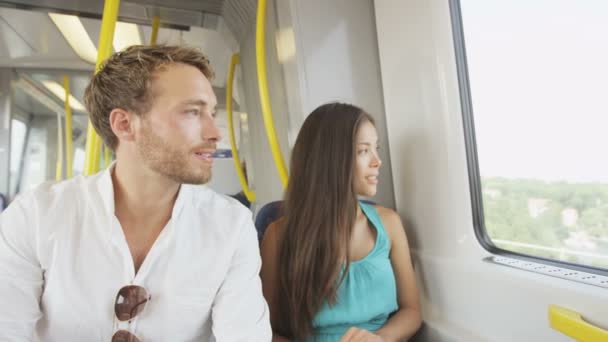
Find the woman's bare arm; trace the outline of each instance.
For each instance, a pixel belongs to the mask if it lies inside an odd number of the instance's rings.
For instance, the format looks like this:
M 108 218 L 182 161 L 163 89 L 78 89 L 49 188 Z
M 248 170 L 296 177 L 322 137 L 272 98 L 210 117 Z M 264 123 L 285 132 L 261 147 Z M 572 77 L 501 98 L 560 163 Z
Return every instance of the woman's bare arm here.
M 381 329 L 376 332 L 385 342 L 396 341 L 405 341 L 412 337 L 420 327 L 422 321 L 420 307 L 419 296 L 408 243 L 405 231 L 399 215 L 392 210 L 385 208 L 377 207 L 379 214 L 391 241 L 391 245 L 390 258 L 396 278 L 398 303 L 399 308 Z

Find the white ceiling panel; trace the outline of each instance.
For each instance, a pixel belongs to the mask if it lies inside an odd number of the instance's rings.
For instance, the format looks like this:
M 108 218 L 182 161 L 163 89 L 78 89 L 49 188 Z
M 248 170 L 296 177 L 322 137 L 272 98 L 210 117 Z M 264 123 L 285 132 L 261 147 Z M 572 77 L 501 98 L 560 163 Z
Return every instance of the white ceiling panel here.
M 147 8 L 143 5 L 132 3 L 123 0 L 120 4 L 120 15 L 123 16 L 133 18 L 138 18 L 147 19 L 148 17 Z
M 82 102 L 84 90 L 94 69 L 94 65 L 85 62 L 75 53 L 44 10 L 32 11 L 0 7 L 0 67 L 9 67 L 33 75 L 35 69 L 60 83 L 63 70 L 82 71 L 81 75 L 71 75 L 71 93 Z M 192 26 L 189 31 L 185 31 L 164 27 L 160 28 L 157 43 L 162 44 L 177 45 L 184 44 L 201 49 L 209 58 L 216 74 L 213 84 L 221 107 L 224 102 L 227 67 L 232 53 L 238 50 L 238 44 L 224 19 L 218 16 L 224 7 L 225 0 L 210 1 L 204 0 L 178 0 L 173 2 L 140 0 L 131 1 L 125 0 L 121 2 L 121 16 L 142 18 L 142 22 L 149 23 L 152 15 L 161 13 L 161 22 L 176 23 L 187 26 L 187 22 L 200 21 L 203 27 Z M 15 104 L 27 112 L 42 115 L 53 115 L 50 110 L 22 90 L 16 89 Z M 255 0 L 232 1 L 238 12 L 236 25 L 242 29 L 251 24 L 255 13 Z M 101 20 L 88 17 L 79 18 L 96 47 L 99 40 Z M 70 4 L 84 10 L 83 1 L 69 0 L 39 1 L 39 5 L 58 6 L 57 10 L 67 10 Z M 138 25 L 145 44 L 149 43 L 151 32 L 150 25 Z M 88 11 L 96 11 L 99 6 L 94 5 Z M 31 77 L 38 81 L 39 77 Z
M 148 7 L 152 7 L 171 9 L 178 9 L 196 12 L 201 12 L 212 13 L 218 15 L 222 14 L 222 11 L 224 0 L 174 0 L 170 1 L 162 0 L 123 0 L 124 3 L 130 3 L 144 5 Z
M 257 5 L 257 0 L 226 0 L 224 3 L 222 12 L 227 25 L 238 41 L 243 40 L 250 31 L 255 20 Z
M 69 58 L 58 58 L 53 56 L 43 55 L 36 55 L 34 56 L 29 56 L 11 59 L 11 58 L 0 58 L 0 67 L 13 68 L 34 68 L 38 69 L 41 68 L 53 70 L 54 69 L 63 69 L 89 71 L 93 72 L 94 68 L 92 64 L 87 63 L 77 57 L 73 59 Z
M 0 8 L 0 67 L 56 68 L 64 68 L 85 70 L 93 68 L 78 57 L 46 13 L 4 8 Z
M 160 15 L 163 22 L 170 25 L 184 27 L 196 26 L 204 27 L 208 21 L 212 24 L 214 20 L 206 20 L 205 16 L 218 16 L 222 14 L 224 0 L 174 0 L 170 1 L 162 0 L 124 0 L 120 2 L 119 19 L 140 24 L 148 24 L 154 15 Z M 81 17 L 101 18 L 103 10 L 103 1 L 99 0 L 1 0 L 0 4 L 5 7 L 26 8 L 44 12 L 53 11 L 67 14 L 72 13 L 77 14 Z
M 217 31 L 197 27 L 193 27 L 189 32 L 183 32 L 184 43 L 190 46 L 197 47 L 204 53 L 207 55 L 215 72 L 215 80 L 212 82 L 214 86 L 225 87 L 228 67 L 230 58 L 233 52 L 223 37 L 222 34 Z
M 76 55 L 46 13 L 20 10 L 5 8 L 0 8 L 0 15 L 3 21 L 19 34 L 20 38 L 33 50 L 29 55 L 34 55 L 49 54 L 56 57 L 76 58 Z M 4 26 L 2 30 L 4 33 Z
M 79 18 L 82 23 L 89 36 L 93 43 L 96 48 L 97 46 L 98 48 L 101 25 L 101 20 L 88 18 Z
M 160 28 L 158 33 L 157 40 L 157 44 L 161 45 L 178 45 L 182 43 L 182 31 L 176 30 L 174 29 Z M 151 37 L 152 28 L 149 26 L 140 26 L 142 33 L 143 40 L 145 44 L 149 44 Z
M 17 30 L 10 25 L 4 18 L 0 16 L 0 35 L 1 39 L 0 44 L 0 58 L 5 59 L 9 59 L 32 55 L 35 51 L 31 45 L 21 37 Z

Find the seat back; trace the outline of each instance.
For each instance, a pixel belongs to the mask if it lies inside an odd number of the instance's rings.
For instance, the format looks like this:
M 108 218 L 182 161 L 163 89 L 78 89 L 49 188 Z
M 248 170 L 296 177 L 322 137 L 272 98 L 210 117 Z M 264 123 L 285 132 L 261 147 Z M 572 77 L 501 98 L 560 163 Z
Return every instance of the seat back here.
M 255 220 L 255 226 L 258 233 L 258 238 L 261 243 L 265 231 L 270 224 L 280 218 L 282 210 L 282 206 L 283 200 L 276 201 L 270 202 L 263 206 L 258 213 Z M 377 204 L 368 200 L 360 200 L 361 202 L 372 205 Z
M 276 201 L 268 203 L 261 208 L 257 214 L 255 221 L 255 226 L 258 233 L 258 238 L 260 242 L 263 237 L 265 231 L 269 225 L 280 217 L 282 209 L 282 205 L 283 201 Z
M 244 193 L 242 192 L 240 192 L 235 194 L 229 195 L 229 196 L 237 200 L 242 204 L 249 209 L 251 209 L 251 204 Z
M 4 194 L 0 193 L 0 212 L 1 212 L 8 207 L 8 200 L 6 196 Z

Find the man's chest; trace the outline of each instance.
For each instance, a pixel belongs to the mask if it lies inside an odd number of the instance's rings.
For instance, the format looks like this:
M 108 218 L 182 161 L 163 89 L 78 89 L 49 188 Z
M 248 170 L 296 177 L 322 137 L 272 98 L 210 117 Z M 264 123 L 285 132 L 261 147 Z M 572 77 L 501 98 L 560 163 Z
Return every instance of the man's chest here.
M 230 257 L 214 251 L 204 242 L 191 240 L 183 244 L 176 240 L 166 241 L 152 247 L 138 272 L 134 273 L 133 262 L 125 240 L 120 244 L 95 240 L 66 245 L 56 244 L 45 268 L 45 285 L 41 302 L 45 321 L 50 330 L 69 333 L 73 336 L 83 336 L 90 333 L 94 336 L 111 336 L 116 325 L 114 306 L 118 290 L 125 285 L 135 284 L 145 287 L 152 298 L 134 323 L 135 333 L 145 340 L 188 340 L 202 337 L 209 333 L 211 312 L 214 300 L 229 266 Z

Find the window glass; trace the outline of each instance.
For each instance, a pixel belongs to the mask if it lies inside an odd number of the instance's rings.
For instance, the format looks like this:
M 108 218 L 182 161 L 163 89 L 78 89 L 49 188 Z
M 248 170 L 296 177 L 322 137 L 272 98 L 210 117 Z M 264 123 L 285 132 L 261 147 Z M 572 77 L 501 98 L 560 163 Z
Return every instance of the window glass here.
M 605 153 L 608 146 L 608 104 L 606 97 L 608 68 L 608 1 L 594 0 L 460 0 L 460 6 L 472 113 L 464 113 L 473 116 L 483 210 L 484 231 L 495 246 L 501 249 L 583 265 L 608 269 L 608 158 Z

